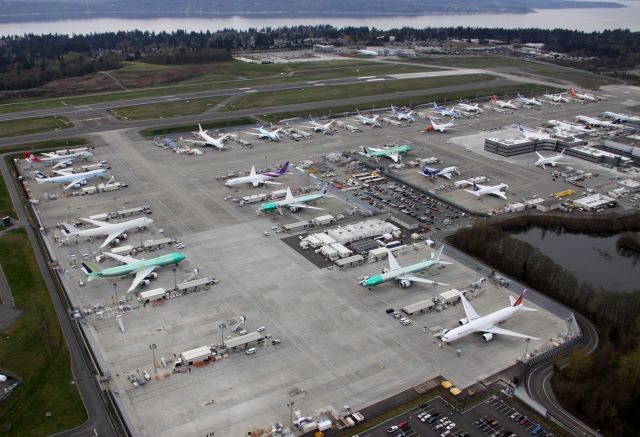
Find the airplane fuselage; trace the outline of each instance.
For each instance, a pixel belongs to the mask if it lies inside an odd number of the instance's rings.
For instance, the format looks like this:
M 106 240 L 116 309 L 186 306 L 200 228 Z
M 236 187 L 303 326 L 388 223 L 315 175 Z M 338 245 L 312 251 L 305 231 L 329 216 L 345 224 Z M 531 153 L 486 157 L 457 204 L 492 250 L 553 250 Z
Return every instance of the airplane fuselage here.
M 372 287 L 397 278 L 404 275 L 420 272 L 428 269 L 439 262 L 439 260 L 426 260 L 415 264 L 391 271 L 366 278 L 360 284 L 365 287 Z
M 501 323 L 509 318 L 518 311 L 518 307 L 506 307 L 486 316 L 480 317 L 465 324 L 448 331 L 442 336 L 441 340 L 448 343 L 473 333 L 480 332 L 484 332 L 483 329 Z
M 602 114 L 605 116 L 612 119 L 621 121 L 626 122 L 640 123 L 640 117 L 636 116 L 615 113 L 608 111 L 606 111 Z
M 108 171 L 104 169 L 99 169 L 81 173 L 77 173 L 65 175 L 49 177 L 35 180 L 39 183 L 67 183 L 75 181 L 86 180 L 108 175 Z
M 270 211 L 277 209 L 281 207 L 286 207 L 293 204 L 302 203 L 306 203 L 315 201 L 325 196 L 323 193 L 317 193 L 298 197 L 294 197 L 293 199 L 277 201 L 275 202 L 268 202 L 264 204 L 260 207 L 260 210 L 265 212 Z
M 161 267 L 173 264 L 177 264 L 187 257 L 181 253 L 172 253 L 148 260 L 142 260 L 133 263 L 104 269 L 94 274 L 95 277 L 110 277 L 123 276 L 136 271 L 155 266 Z
M 225 184 L 227 186 L 233 186 L 245 184 L 262 184 L 266 181 L 273 179 L 274 177 L 262 174 L 252 176 L 248 176 L 240 177 L 228 180 Z
M 120 230 L 124 231 L 126 230 L 145 227 L 153 223 L 153 219 L 145 218 L 144 217 L 131 220 L 126 222 L 109 224 L 107 225 L 89 229 L 80 230 L 77 235 L 80 237 L 84 237 L 105 236 Z

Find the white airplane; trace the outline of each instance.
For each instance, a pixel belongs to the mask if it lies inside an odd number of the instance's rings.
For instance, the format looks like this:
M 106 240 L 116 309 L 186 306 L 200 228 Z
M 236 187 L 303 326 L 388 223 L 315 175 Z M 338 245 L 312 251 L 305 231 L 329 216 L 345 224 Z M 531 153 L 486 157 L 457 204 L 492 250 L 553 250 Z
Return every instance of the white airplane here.
M 78 159 L 87 159 L 94 156 L 91 152 L 85 151 L 76 152 L 63 155 L 61 155 L 54 153 L 44 153 L 40 157 L 33 155 L 29 152 L 26 152 L 25 159 L 31 164 L 35 163 L 52 164 L 56 164 L 51 168 L 54 169 L 69 164 Z
M 569 103 L 570 99 L 565 96 L 566 93 L 559 93 L 555 94 L 545 93 L 544 96 L 547 99 L 555 103 Z
M 427 128 L 425 128 L 424 132 L 429 132 L 438 131 L 442 133 L 443 133 L 447 130 L 455 128 L 454 127 L 454 119 L 452 118 L 448 123 L 442 124 L 438 124 L 436 123 L 432 120 L 430 120 L 431 126 L 427 126 Z
M 98 247 L 102 248 L 106 246 L 112 241 L 130 229 L 143 228 L 148 226 L 153 223 L 153 220 L 145 217 L 119 223 L 110 223 L 84 218 L 80 219 L 97 227 L 89 229 L 84 229 L 80 230 L 66 223 L 62 223 L 61 228 L 63 231 L 63 239 L 67 240 L 73 237 L 83 237 L 106 236 L 105 241 Z
M 282 214 L 282 208 L 288 208 L 292 213 L 297 211 L 300 209 L 304 209 L 325 210 L 322 208 L 307 205 L 308 202 L 313 202 L 325 197 L 335 197 L 326 193 L 328 190 L 328 185 L 325 185 L 321 192 L 304 195 L 302 196 L 294 197 L 289 187 L 287 187 L 286 195 L 284 200 L 273 201 L 262 204 L 258 211 L 261 212 L 268 212 L 274 210 L 278 210 Z
M 38 184 L 47 183 L 66 184 L 63 190 L 67 190 L 77 185 L 83 185 L 89 180 L 94 178 L 107 176 L 110 173 L 105 169 L 98 169 L 81 173 L 74 173 L 62 171 L 54 171 L 60 176 L 47 177 L 46 175 L 39 171 L 33 173 Z
M 465 111 L 473 113 L 480 113 L 484 111 L 480 108 L 478 102 L 474 105 L 467 104 L 463 102 L 460 102 L 456 105 L 464 109 Z
M 436 102 L 433 102 L 433 110 L 435 111 L 442 116 L 448 116 L 456 118 L 460 117 L 460 113 L 457 111 L 452 107 L 451 108 L 439 107 Z
M 501 108 L 518 109 L 518 106 L 512 103 L 511 104 L 511 100 L 506 101 L 500 100 L 497 99 L 496 95 L 493 95 L 492 99 L 492 103 L 499 106 Z
M 287 173 L 289 162 L 288 160 L 280 169 L 275 172 L 268 172 L 257 174 L 255 170 L 255 166 L 252 166 L 250 173 L 248 176 L 241 177 L 230 179 L 224 184 L 230 187 L 245 184 L 251 184 L 255 187 L 266 184 L 277 185 L 281 185 L 281 183 L 271 181 L 271 179 L 277 178 Z
M 391 111 L 396 118 L 401 121 L 415 122 L 415 117 L 412 115 L 414 111 L 404 112 L 398 111 L 392 104 L 391 107 Z
M 575 98 L 585 101 L 594 102 L 598 101 L 598 98 L 590 94 L 577 92 L 572 88 L 570 90 L 570 95 Z
M 538 140 L 547 139 L 551 138 L 551 136 L 542 132 L 541 128 L 537 133 L 528 131 L 523 128 L 522 125 L 518 124 L 518 128 L 517 129 L 521 136 L 522 136 L 527 139 L 534 139 Z
M 425 166 L 422 170 L 417 172 L 428 178 L 434 179 L 438 176 L 441 176 L 451 180 L 451 174 L 454 173 L 460 175 L 459 169 L 455 166 L 451 166 L 446 168 L 440 169 L 432 168 Z
M 623 122 L 640 123 L 640 117 L 638 116 L 629 115 L 620 113 L 616 113 L 608 111 L 604 111 L 602 115 L 615 121 L 618 120 L 621 122 Z
M 256 136 L 261 139 L 264 139 L 272 141 L 277 142 L 281 140 L 281 138 L 279 134 L 282 129 L 282 127 L 274 131 L 271 131 L 258 124 L 256 128 L 254 128 L 258 133 L 247 132 L 247 134 Z
M 332 126 L 335 120 L 332 120 L 325 124 L 321 124 L 316 121 L 309 115 L 310 121 L 310 125 L 309 127 L 313 128 L 314 132 L 320 132 L 324 135 L 325 134 L 333 135 L 333 130 L 331 126 Z
M 565 132 L 570 133 L 577 133 L 579 134 L 589 132 L 592 130 L 588 126 L 578 125 L 556 120 L 549 120 L 548 123 L 554 127 L 557 133 Z
M 602 127 L 609 128 L 613 128 L 617 129 L 626 127 L 616 123 L 612 122 L 598 119 L 591 117 L 580 115 L 576 116 L 576 120 L 581 121 L 589 125 Z
M 535 166 L 541 167 L 542 169 L 546 169 L 546 165 L 550 165 L 554 167 L 558 164 L 562 164 L 566 165 L 571 163 L 563 162 L 560 161 L 564 158 L 564 153 L 565 149 L 563 149 L 561 153 L 551 157 L 545 157 L 537 151 L 535 152 L 539 158 L 535 162 Z
M 378 56 L 379 54 L 377 51 L 373 50 L 364 49 L 360 49 L 356 51 L 358 52 L 357 53 L 364 56 Z
M 509 188 L 507 184 L 503 183 L 493 186 L 486 186 L 474 183 L 473 184 L 473 190 L 464 190 L 478 197 L 485 195 L 494 195 L 502 198 L 508 200 L 504 192 Z
M 190 142 L 202 146 L 211 146 L 217 148 L 218 150 L 222 150 L 226 149 L 223 141 L 231 135 L 227 134 L 217 139 L 208 134 L 207 130 L 203 130 L 200 123 L 198 124 L 199 128 L 199 132 L 191 132 L 201 138 L 200 140 L 183 140 L 186 142 Z
M 379 115 L 376 115 L 372 118 L 361 115 L 359 111 L 357 111 L 357 115 L 356 117 L 361 124 L 366 125 L 370 125 L 373 127 L 381 127 L 379 120 L 378 122 Z
M 523 96 L 518 92 L 517 95 L 517 100 L 521 101 L 523 104 L 531 106 L 542 106 L 542 103 L 537 99 L 533 97 L 531 98 L 527 98 Z
M 509 296 L 511 305 L 490 314 L 481 317 L 469 303 L 462 293 L 460 293 L 460 298 L 462 302 L 466 317 L 458 321 L 460 326 L 450 330 L 444 330 L 441 339 L 444 343 L 449 343 L 456 340 L 473 333 L 482 333 L 481 337 L 483 342 L 487 342 L 491 340 L 494 334 L 506 335 L 516 337 L 538 340 L 538 338 L 502 328 L 496 326 L 509 318 L 515 314 L 522 311 L 536 311 L 535 309 L 523 306 L 523 302 L 526 291 L 525 289 L 516 300 L 511 296 Z

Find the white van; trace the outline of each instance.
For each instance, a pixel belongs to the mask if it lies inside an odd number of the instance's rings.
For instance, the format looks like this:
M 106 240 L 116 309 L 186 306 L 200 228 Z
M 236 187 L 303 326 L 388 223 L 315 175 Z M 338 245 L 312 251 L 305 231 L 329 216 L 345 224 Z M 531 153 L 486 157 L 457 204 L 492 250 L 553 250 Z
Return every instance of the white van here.
M 256 352 L 256 348 L 250 348 L 245 351 L 245 353 L 248 355 L 255 354 Z

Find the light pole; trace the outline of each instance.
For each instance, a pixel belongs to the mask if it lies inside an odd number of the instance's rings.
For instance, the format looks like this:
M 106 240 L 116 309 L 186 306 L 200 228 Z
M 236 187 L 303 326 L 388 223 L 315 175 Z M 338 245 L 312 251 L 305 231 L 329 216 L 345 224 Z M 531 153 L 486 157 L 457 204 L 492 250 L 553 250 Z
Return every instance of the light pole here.
M 176 270 L 175 266 L 172 270 L 173 274 L 174 284 L 174 291 L 177 290 L 176 272 Z
M 115 206 L 115 210 L 116 222 L 119 223 L 119 216 L 117 206 L 117 197 L 115 197 L 113 198 Z
M 289 402 L 291 403 L 287 403 L 287 406 L 290 410 L 290 432 L 293 432 L 293 413 L 294 401 Z
M 531 340 L 530 338 L 526 338 L 525 341 L 526 345 L 525 349 L 525 353 L 523 357 L 523 363 L 526 359 L 528 351 L 528 347 Z
M 114 293 L 114 297 L 116 308 L 118 303 L 117 292 L 117 282 L 113 282 Z
M 157 349 L 157 345 L 154 343 L 152 344 L 150 344 L 149 347 L 150 348 L 152 352 L 154 369 L 154 374 L 157 373 L 157 369 L 155 357 L 155 350 Z
M 221 346 L 224 346 L 224 328 L 226 328 L 226 324 L 224 322 L 219 324 L 219 328 L 221 329 Z

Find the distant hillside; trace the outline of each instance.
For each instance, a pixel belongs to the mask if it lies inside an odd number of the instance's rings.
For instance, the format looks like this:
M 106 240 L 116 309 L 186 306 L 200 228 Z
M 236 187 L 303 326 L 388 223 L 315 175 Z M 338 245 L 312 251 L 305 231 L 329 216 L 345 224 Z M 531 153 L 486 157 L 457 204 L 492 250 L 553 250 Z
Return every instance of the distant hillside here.
M 0 0 L 0 20 L 5 21 L 48 19 L 62 17 L 75 18 L 83 18 L 103 16 L 140 16 L 151 17 L 235 15 L 286 16 L 328 16 L 339 15 L 344 16 L 422 14 L 482 13 L 524 13 L 537 9 L 582 8 L 619 8 L 625 6 L 619 3 L 612 2 L 561 0 L 451 0 L 444 2 L 440 0 L 316 0 L 312 1 L 296 0 L 272 0 L 268 1 L 250 0 L 92 0 L 85 1 L 72 0 Z

